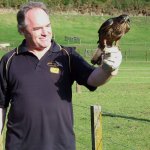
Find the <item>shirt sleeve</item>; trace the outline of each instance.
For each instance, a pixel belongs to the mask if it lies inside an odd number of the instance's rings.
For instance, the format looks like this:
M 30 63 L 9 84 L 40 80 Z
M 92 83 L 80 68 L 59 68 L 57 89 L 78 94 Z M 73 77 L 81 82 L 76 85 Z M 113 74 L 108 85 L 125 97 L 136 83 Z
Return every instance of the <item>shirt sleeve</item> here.
M 88 62 L 83 59 L 84 58 L 80 56 L 75 50 L 75 48 L 72 48 L 71 53 L 71 72 L 74 79 L 75 80 L 76 80 L 78 84 L 83 85 L 89 89 L 90 91 L 94 91 L 97 87 L 94 87 L 87 84 L 87 82 L 88 78 L 95 68 L 96 67 L 91 66 Z
M 2 58 L 0 62 L 0 108 L 4 108 L 8 107 L 9 104 L 8 99 L 7 83 L 6 78 L 6 63 L 5 58 Z

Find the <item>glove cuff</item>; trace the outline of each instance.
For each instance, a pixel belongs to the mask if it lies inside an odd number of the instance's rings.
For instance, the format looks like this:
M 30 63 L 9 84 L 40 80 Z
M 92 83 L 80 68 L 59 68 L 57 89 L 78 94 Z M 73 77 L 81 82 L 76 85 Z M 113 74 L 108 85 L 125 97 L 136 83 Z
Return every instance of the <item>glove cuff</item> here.
M 105 63 L 102 64 L 102 69 L 106 72 L 110 73 L 115 70 L 112 68 L 112 67 Z
M 112 67 L 105 63 L 102 64 L 102 69 L 107 73 L 112 75 L 116 75 L 118 71 L 118 69 L 113 69 Z

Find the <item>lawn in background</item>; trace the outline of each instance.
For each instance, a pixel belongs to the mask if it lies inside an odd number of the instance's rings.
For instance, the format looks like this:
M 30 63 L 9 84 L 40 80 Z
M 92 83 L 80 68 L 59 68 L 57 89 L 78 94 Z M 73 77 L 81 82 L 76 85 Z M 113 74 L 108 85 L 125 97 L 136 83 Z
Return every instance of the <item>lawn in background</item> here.
M 115 77 L 111 80 L 104 86 L 97 89 L 97 91 L 91 93 L 86 89 L 82 86 L 82 92 L 79 94 L 74 92 L 73 96 L 74 98 L 75 126 L 75 128 L 79 136 L 77 139 L 77 143 L 79 150 L 84 147 L 84 149 L 91 150 L 91 144 L 90 137 L 91 139 L 90 130 L 90 105 L 100 105 L 102 108 L 102 112 L 105 113 L 112 114 L 112 116 L 122 116 L 120 117 L 116 117 L 104 116 L 102 117 L 103 135 L 103 149 L 106 150 L 149 150 L 150 146 L 149 140 L 150 134 L 150 66 L 150 62 L 140 62 L 142 63 L 137 62 L 133 63 L 124 62 L 121 66 L 118 76 Z M 88 139 L 86 143 L 81 141 L 84 139 Z

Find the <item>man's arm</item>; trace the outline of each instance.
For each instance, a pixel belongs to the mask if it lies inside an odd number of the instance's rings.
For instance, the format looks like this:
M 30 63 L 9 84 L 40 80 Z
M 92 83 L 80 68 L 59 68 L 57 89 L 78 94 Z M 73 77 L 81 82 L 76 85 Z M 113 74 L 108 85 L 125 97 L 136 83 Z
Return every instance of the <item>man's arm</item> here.
M 0 108 L 0 133 L 2 134 L 3 129 L 5 121 L 7 109 L 4 108 Z
M 92 86 L 97 87 L 102 85 L 108 81 L 113 75 L 117 75 L 118 69 L 122 61 L 122 55 L 120 51 L 119 51 L 117 47 L 111 47 L 109 48 L 105 48 L 105 52 L 102 65 L 96 68 L 91 74 L 88 79 L 87 83 Z
M 108 73 L 104 71 L 101 67 L 99 67 L 95 69 L 91 74 L 88 79 L 87 83 L 92 86 L 97 87 L 104 84 L 105 83 L 111 78 L 111 73 Z

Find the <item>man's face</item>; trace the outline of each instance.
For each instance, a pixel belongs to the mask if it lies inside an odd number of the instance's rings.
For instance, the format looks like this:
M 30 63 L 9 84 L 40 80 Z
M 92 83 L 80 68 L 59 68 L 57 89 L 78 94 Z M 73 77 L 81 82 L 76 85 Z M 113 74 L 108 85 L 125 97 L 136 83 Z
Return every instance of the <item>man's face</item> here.
M 28 49 L 29 47 L 29 50 L 36 50 L 40 51 L 46 48 L 50 47 L 51 43 L 52 35 L 52 31 L 50 22 L 49 17 L 42 9 L 38 8 L 36 8 L 29 10 L 26 14 L 25 18 L 25 22 L 27 26 L 23 31 L 27 44 Z

